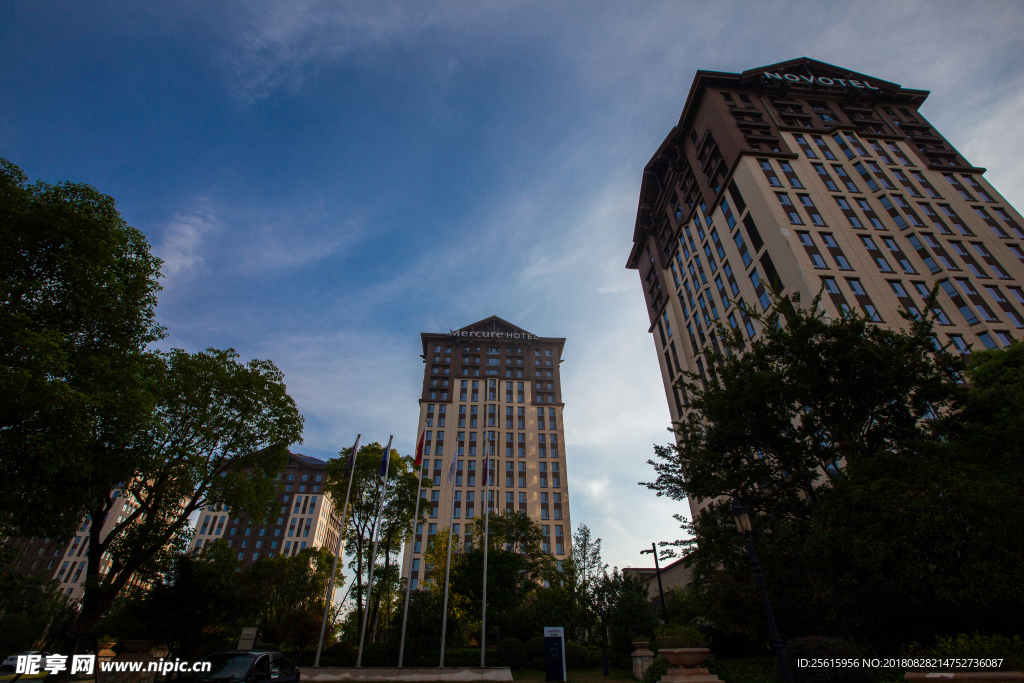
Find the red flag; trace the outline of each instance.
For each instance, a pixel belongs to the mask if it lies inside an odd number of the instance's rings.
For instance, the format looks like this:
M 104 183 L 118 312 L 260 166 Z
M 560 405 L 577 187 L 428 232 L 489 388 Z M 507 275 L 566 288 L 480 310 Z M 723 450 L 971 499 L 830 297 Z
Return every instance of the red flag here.
M 421 465 L 423 456 L 423 451 L 425 436 L 425 429 L 421 434 L 421 436 L 417 445 L 416 454 L 414 465 L 417 466 Z

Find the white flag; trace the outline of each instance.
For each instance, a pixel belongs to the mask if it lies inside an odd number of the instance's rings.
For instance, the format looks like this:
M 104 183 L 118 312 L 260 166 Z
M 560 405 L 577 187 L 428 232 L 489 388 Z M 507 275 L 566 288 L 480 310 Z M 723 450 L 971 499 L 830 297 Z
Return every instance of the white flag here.
M 455 478 L 456 469 L 457 461 L 457 454 L 453 454 L 448 474 L 447 481 L 448 484 L 452 484 Z

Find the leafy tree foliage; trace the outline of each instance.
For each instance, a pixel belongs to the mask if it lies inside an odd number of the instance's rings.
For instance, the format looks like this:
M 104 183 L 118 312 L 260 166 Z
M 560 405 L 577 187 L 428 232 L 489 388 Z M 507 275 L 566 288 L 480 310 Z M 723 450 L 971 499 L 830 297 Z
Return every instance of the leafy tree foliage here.
M 657 481 L 646 484 L 660 495 L 712 501 L 686 528 L 694 536 L 677 544 L 687 550 L 695 585 L 685 604 L 703 610 L 707 629 L 757 647 L 767 641 L 747 555 L 731 519 L 732 498 L 738 497 L 754 510 L 754 537 L 783 638 L 820 635 L 851 639 L 876 650 L 894 652 L 903 644 L 945 633 L 984 631 L 1018 632 L 1022 625 L 1024 537 L 1020 441 L 1021 413 L 1013 407 L 1024 395 L 1022 346 L 960 358 L 937 346 L 930 320 L 908 320 L 904 330 L 883 330 L 855 314 L 834 321 L 826 318 L 815 301 L 805 310 L 784 299 L 775 305 L 786 317 L 753 315 L 764 327 L 759 339 L 745 349 L 739 335 L 729 335 L 730 353 L 714 360 L 711 376 L 689 375 L 684 384 L 689 400 L 687 419 L 676 425 L 677 443 L 656 448 Z
M 327 482 L 324 490 L 331 493 L 337 515 L 342 516 L 350 477 L 353 477 L 346 524 L 345 553 L 352 558 L 349 567 L 354 570 L 356 584 L 352 592 L 356 605 L 356 617 L 352 628 L 347 630 L 348 637 L 357 641 L 364 608 L 369 597 L 370 612 L 367 633 L 386 632 L 387 625 L 380 624 L 381 606 L 388 621 L 397 613 L 392 603 L 400 594 L 398 578 L 399 568 L 397 556 L 405 542 L 411 538 L 417 491 L 420 481 L 414 471 L 412 457 L 401 457 L 393 449 L 389 463 L 387 490 L 380 520 L 377 516 L 385 481 L 378 473 L 385 447 L 376 442 L 360 447 L 352 472 L 347 473 L 347 463 L 352 449 L 342 451 L 339 458 L 329 461 L 326 470 Z M 367 597 L 366 586 L 371 562 L 375 566 L 373 591 Z M 378 557 L 371 558 L 374 533 L 378 535 Z M 420 522 L 427 514 L 426 506 L 420 506 Z M 422 484 L 424 489 L 430 489 L 430 481 L 424 477 Z
M 243 591 L 252 598 L 250 613 L 255 622 L 264 625 L 262 638 L 265 642 L 290 644 L 301 650 L 315 644 L 320 632 L 325 598 L 334 555 L 323 547 L 315 549 L 309 547 L 293 557 L 278 556 L 253 563 L 244 574 Z
M 150 588 L 125 591 L 100 627 L 105 634 L 118 637 L 140 637 L 166 641 L 178 657 L 196 659 L 214 651 L 233 648 L 243 626 L 259 625 L 261 642 L 271 646 L 303 651 L 315 646 L 319 636 L 324 599 L 333 557 L 327 549 L 304 549 L 296 555 L 260 559 L 242 572 L 238 571 L 239 561 L 225 542 L 207 544 L 201 551 L 180 554 L 174 558 L 171 571 Z
M 276 491 L 274 479 L 286 462 L 288 445 L 301 441 L 302 419 L 284 386 L 282 373 L 269 361 L 240 362 L 235 351 L 210 349 L 200 353 L 147 351 L 164 333 L 154 318 L 160 264 L 142 234 L 124 222 L 111 198 L 84 184 L 29 184 L 20 169 L 0 159 L 0 429 L 0 473 L 12 492 L 0 499 L 0 535 L 44 536 L 63 541 L 77 531 L 84 516 L 87 548 L 83 599 L 76 619 L 66 630 L 62 653 L 76 654 L 82 638 L 90 634 L 133 576 L 142 583 L 160 580 L 189 541 L 188 517 L 202 506 L 226 506 L 253 519 L 262 519 Z M 101 537 L 104 519 L 119 517 L 109 534 Z
M 807 309 L 797 306 L 799 298 L 780 300 L 769 316 L 748 311 L 763 326 L 759 339 L 747 349 L 740 330 L 721 330 L 730 354 L 714 358 L 714 374 L 707 378 L 689 372 L 683 387 L 690 398 L 687 419 L 675 424 L 676 444 L 655 447 L 657 460 L 649 461 L 659 476 L 649 487 L 676 499 L 737 496 L 756 511 L 796 518 L 806 513 L 815 502 L 821 476 L 836 482 L 848 476 L 843 464 L 885 452 L 903 452 L 931 433 L 925 417 L 954 409 L 961 391 L 956 384 L 964 365 L 957 355 L 937 353 L 930 320 L 909 320 L 909 330 L 883 329 L 856 314 L 830 321 L 819 307 L 820 294 Z M 786 310 L 785 320 L 775 311 Z
M 40 575 L 25 576 L 14 571 L 0 573 L 0 652 L 14 653 L 35 648 L 50 648 L 59 638 L 62 628 L 77 615 L 74 606 L 64 592 L 60 590 L 58 581 L 45 579 Z
M 117 211 L 114 200 L 83 183 L 29 184 L 24 173 L 11 162 L 0 158 L 0 454 L 0 476 L 5 484 L 5 495 L 0 498 L 0 535 L 39 536 L 62 540 L 71 536 L 85 514 L 118 482 L 131 477 L 135 461 L 135 438 L 149 418 L 153 404 L 147 385 L 147 346 L 164 335 L 154 319 L 160 260 L 151 254 L 144 234 L 128 225 Z
M 633 636 L 637 634 L 649 637 L 653 634 L 657 622 L 652 605 L 648 600 L 648 593 L 646 585 L 640 577 L 620 572 L 614 567 L 611 574 L 604 572 L 594 588 L 594 598 L 597 611 L 604 627 L 602 635 L 613 648 L 622 651 L 629 651 Z
M 214 651 L 233 647 L 252 602 L 243 589 L 238 560 L 231 548 L 224 542 L 206 544 L 199 552 L 180 554 L 174 557 L 167 572 L 149 588 L 132 588 L 122 592 L 98 628 L 103 637 L 159 639 L 172 647 L 177 657 L 196 659 Z
M 590 640 L 596 617 L 592 604 L 594 589 L 606 568 L 600 558 L 600 539 L 594 539 L 584 524 L 575 534 L 570 556 L 560 562 L 539 550 L 542 537 L 540 525 L 521 512 L 506 512 L 491 514 L 488 557 L 488 643 L 496 643 L 504 638 L 528 639 L 539 634 L 544 625 L 558 624 L 566 626 L 570 639 L 581 641 Z M 480 630 L 483 558 L 483 518 L 471 522 L 472 543 L 453 542 L 449 588 L 448 643 L 464 645 L 476 643 Z M 425 550 L 424 561 L 431 574 L 428 593 L 414 595 L 410 611 L 408 638 L 419 647 L 438 647 L 437 627 L 441 618 L 448 533 L 448 528 L 437 530 L 432 546 Z
M 91 520 L 104 520 L 109 513 L 125 517 L 101 538 L 101 523 L 91 523 L 87 530 L 88 553 L 85 589 L 79 619 L 68 635 L 64 651 L 76 652 L 80 639 L 94 627 L 132 577 L 155 579 L 168 570 L 175 555 L 182 553 L 190 538 L 188 518 L 203 506 L 219 505 L 256 520 L 264 519 L 276 491 L 276 477 L 287 462 L 287 445 L 300 441 L 302 419 L 285 389 L 282 373 L 269 361 L 238 362 L 236 352 L 211 349 L 193 354 L 179 350 L 150 354 L 149 389 L 156 406 L 144 432 L 136 433 L 131 450 L 134 460 L 134 474 L 115 492 L 98 492 L 89 513 Z
M 491 548 L 504 550 L 511 553 L 536 555 L 541 552 L 543 537 L 541 526 L 522 511 L 512 511 L 506 510 L 499 513 L 493 513 L 489 515 L 488 541 Z M 473 535 L 476 542 L 482 543 L 485 535 L 485 517 L 477 517 L 472 523 Z

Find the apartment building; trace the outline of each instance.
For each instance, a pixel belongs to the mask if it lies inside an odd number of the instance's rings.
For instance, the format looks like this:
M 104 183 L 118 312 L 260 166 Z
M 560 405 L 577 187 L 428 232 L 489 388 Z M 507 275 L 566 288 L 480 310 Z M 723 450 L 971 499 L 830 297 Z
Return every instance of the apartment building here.
M 266 524 L 255 524 L 246 516 L 213 506 L 201 510 L 196 524 L 197 530 L 191 547 L 198 549 L 216 540 L 223 540 L 231 547 L 244 567 L 262 558 L 268 558 L 280 555 L 293 556 L 303 549 L 325 546 L 335 553 L 342 519 L 335 513 L 330 495 L 324 492 L 326 461 L 290 452 L 287 466 L 278 478 L 278 491 L 272 504 L 274 513 Z

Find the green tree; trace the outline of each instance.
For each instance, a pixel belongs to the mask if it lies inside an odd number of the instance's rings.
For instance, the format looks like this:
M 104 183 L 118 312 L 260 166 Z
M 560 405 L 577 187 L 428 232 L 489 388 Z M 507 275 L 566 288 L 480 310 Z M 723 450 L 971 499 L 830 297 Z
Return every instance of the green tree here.
M 190 539 L 188 517 L 204 506 L 220 506 L 263 520 L 276 493 L 276 478 L 287 462 L 287 446 L 301 440 L 302 418 L 285 389 L 282 373 L 269 361 L 238 362 L 236 352 L 211 349 L 193 354 L 179 350 L 151 354 L 147 378 L 156 407 L 143 432 L 135 434 L 130 448 L 134 471 L 116 491 L 95 492 L 97 498 L 89 509 L 87 571 L 79 618 L 69 632 L 62 653 L 77 653 L 81 639 L 94 628 L 132 576 L 153 582 L 169 570 L 174 557 L 184 551 Z M 103 537 L 101 523 L 109 514 L 124 517 Z
M 252 564 L 242 575 L 241 586 L 250 606 L 249 617 L 261 627 L 264 642 L 293 646 L 301 651 L 316 645 L 319 635 L 325 598 L 333 561 L 333 554 L 325 548 L 305 548 L 293 557 L 278 556 L 271 558 L 264 558 Z
M 302 419 L 287 392 L 280 371 L 269 361 L 238 362 L 233 350 L 195 353 L 146 351 L 164 332 L 154 319 L 160 260 L 151 255 L 145 238 L 119 216 L 113 199 L 84 184 L 29 184 L 19 168 L 0 159 L 0 443 L 0 472 L 11 492 L 0 501 L 0 534 L 37 535 L 66 540 L 88 516 L 85 590 L 78 615 L 67 631 L 61 653 L 74 654 L 133 576 L 145 583 L 159 580 L 188 543 L 188 517 L 204 505 L 223 505 L 261 518 L 275 492 L 274 476 L 285 466 L 288 445 L 300 441 Z M 104 522 L 111 515 L 120 519 L 107 535 L 100 537 Z
M 894 653 L 901 645 L 936 634 L 992 630 L 1014 634 L 1021 628 L 1023 535 L 1018 412 L 1006 407 L 1022 395 L 1017 348 L 973 356 L 968 363 L 938 347 L 929 320 L 908 321 L 905 330 L 882 330 L 855 314 L 829 321 L 817 308 L 817 298 L 808 310 L 778 300 L 785 317 L 752 315 L 763 325 L 762 335 L 745 350 L 738 335 L 728 335 L 731 354 L 714 360 L 714 371 L 707 379 L 691 375 L 684 384 L 690 401 L 688 418 L 677 425 L 677 444 L 656 448 L 658 480 L 647 485 L 662 495 L 712 501 L 686 528 L 694 535 L 678 544 L 687 548 L 694 581 L 693 605 L 704 605 L 711 632 L 749 638 L 749 647 L 763 647 L 767 638 L 745 549 L 730 517 L 731 499 L 738 496 L 754 509 L 754 538 L 783 638 L 813 634 L 852 639 L 869 648 Z
M 51 186 L 40 181 L 30 185 L 20 168 L 0 158 L 0 455 L 0 476 L 5 484 L 5 495 L 0 498 L 0 536 L 19 535 L 67 539 L 117 482 L 129 479 L 135 469 L 135 437 L 150 418 L 153 402 L 146 383 L 150 362 L 145 348 L 164 334 L 154 318 L 160 260 L 151 254 L 144 234 L 128 225 L 116 210 L 115 201 L 87 184 L 66 182 Z
M 611 574 L 604 572 L 594 588 L 595 609 L 602 622 L 603 637 L 615 650 L 628 651 L 634 634 L 652 635 L 657 622 L 652 606 L 647 598 L 647 586 L 640 577 L 620 572 L 614 567 Z
M 522 511 L 505 510 L 500 513 L 489 513 L 488 541 L 491 548 L 502 549 L 512 553 L 538 555 L 541 551 L 543 536 L 541 526 Z M 484 538 L 485 520 L 482 516 L 474 519 L 472 523 L 474 539 L 482 542 Z
M 239 562 L 235 553 L 225 541 L 219 541 L 205 545 L 199 552 L 182 553 L 174 558 L 169 572 L 147 590 L 133 589 L 122 591 L 114 605 L 98 627 L 102 634 L 116 637 L 158 639 L 169 644 L 176 655 L 184 659 L 197 659 L 214 651 L 233 647 L 250 605 L 254 604 L 253 596 L 242 589 L 242 575 L 238 574 Z
M 962 392 L 956 383 L 965 366 L 958 356 L 936 351 L 931 320 L 908 320 L 908 330 L 883 329 L 855 313 L 830 321 L 819 306 L 820 293 L 807 309 L 797 306 L 799 298 L 778 300 L 770 315 L 747 311 L 763 327 L 758 339 L 747 348 L 740 330 L 720 330 L 729 355 L 707 359 L 714 372 L 709 378 L 687 372 L 681 386 L 689 398 L 687 418 L 674 424 L 676 442 L 669 446 L 656 446 L 656 460 L 649 461 L 659 477 L 647 487 L 678 500 L 737 496 L 757 511 L 791 517 L 806 514 L 817 498 L 816 486 L 822 477 L 835 481 L 848 476 L 843 464 L 885 452 L 905 451 L 931 435 L 926 416 L 954 411 Z M 786 311 L 784 325 L 778 310 Z
M 385 481 L 378 473 L 385 447 L 377 443 L 371 443 L 360 448 L 351 474 L 346 472 L 350 449 L 340 452 L 341 457 L 329 461 L 326 470 L 327 480 L 325 491 L 330 492 L 338 515 L 343 516 L 349 475 L 353 477 L 346 524 L 345 554 L 352 557 L 349 567 L 354 570 L 356 583 L 352 591 L 356 604 L 357 624 L 361 624 L 363 611 L 368 599 L 371 610 L 368 632 L 374 632 L 382 601 L 389 595 L 397 596 L 394 586 L 396 576 L 393 570 L 403 543 L 411 537 L 417 490 L 420 482 L 414 471 L 412 457 L 400 457 L 394 449 L 389 462 L 387 491 L 381 518 L 376 519 Z M 379 590 L 367 594 L 366 586 L 371 562 L 375 563 L 374 584 L 380 576 Z M 378 558 L 371 558 L 374 532 L 379 536 Z M 420 520 L 426 519 L 427 510 L 421 505 Z M 430 481 L 423 478 L 423 489 L 429 489 Z M 354 633 L 358 639 L 358 625 Z
M 40 647 L 47 647 L 59 637 L 61 626 L 75 617 L 75 610 L 67 595 L 60 589 L 58 581 L 44 578 L 43 573 L 26 576 L 14 571 L 0 573 L 0 652 L 17 652 Z
M 601 558 L 601 539 L 593 537 L 589 528 L 581 523 L 573 535 L 573 541 L 569 555 L 559 563 L 548 555 L 541 566 L 540 575 L 549 587 L 538 592 L 536 609 L 545 611 L 566 628 L 567 639 L 572 642 L 585 642 L 590 639 L 597 617 L 593 607 L 595 590 L 607 569 Z

